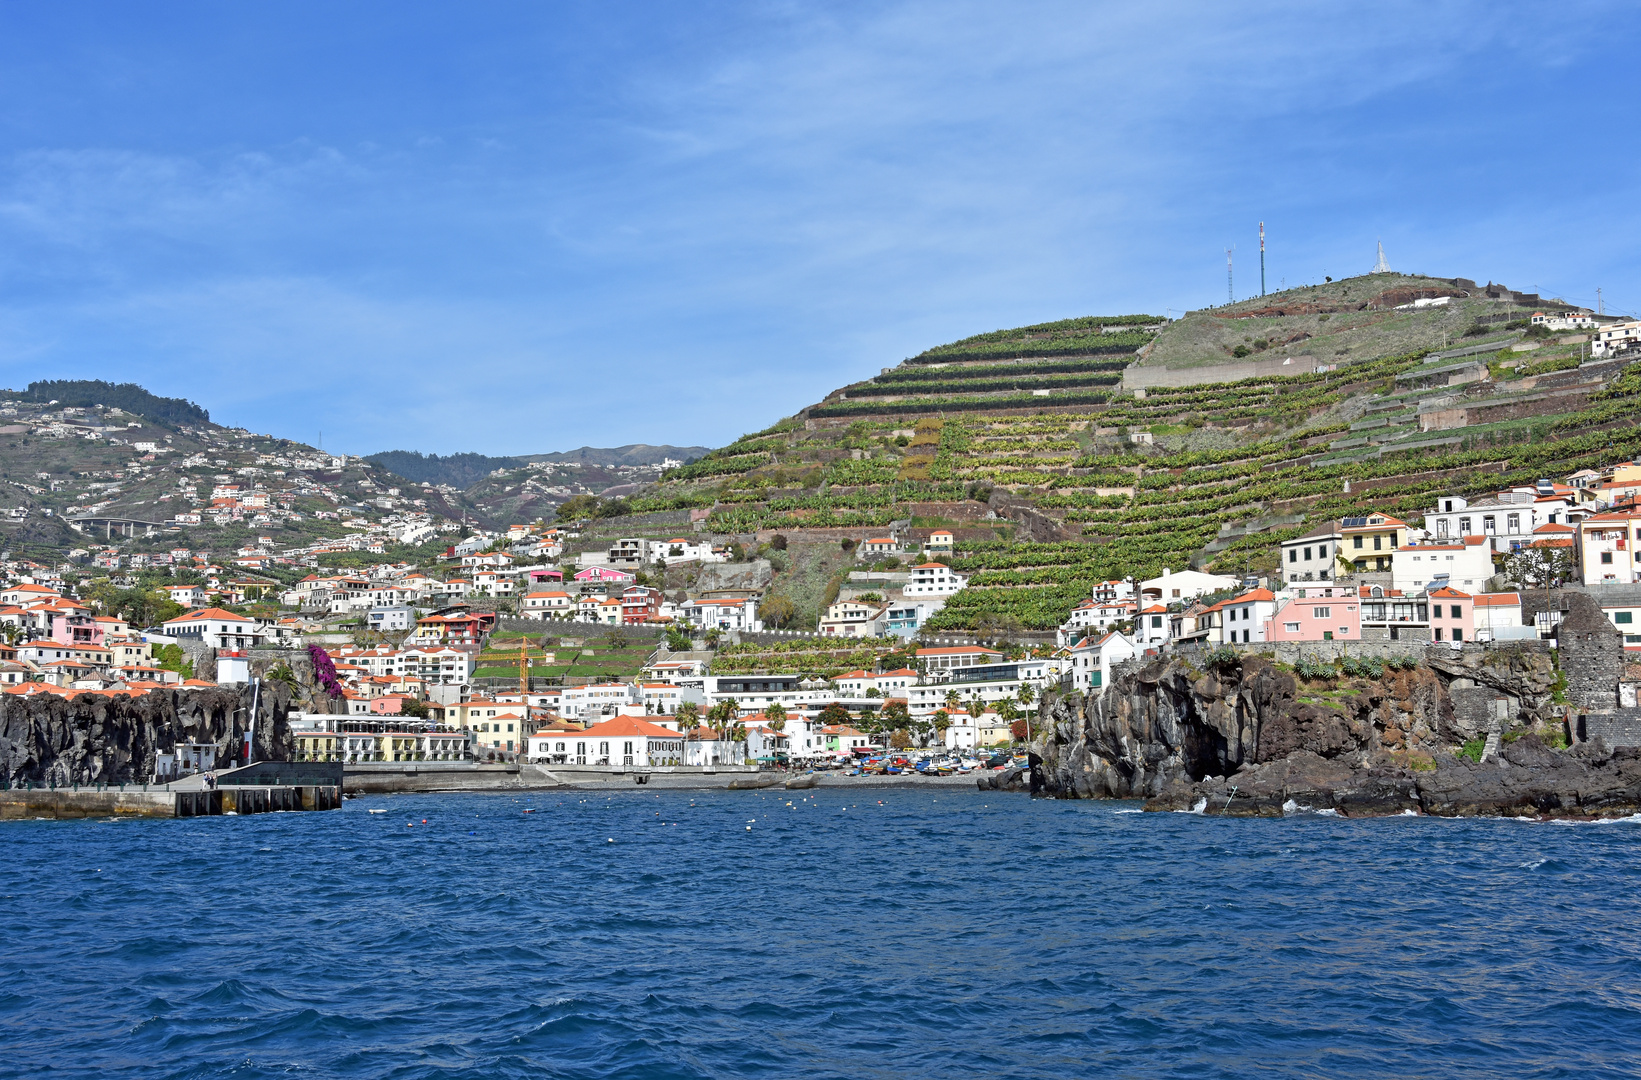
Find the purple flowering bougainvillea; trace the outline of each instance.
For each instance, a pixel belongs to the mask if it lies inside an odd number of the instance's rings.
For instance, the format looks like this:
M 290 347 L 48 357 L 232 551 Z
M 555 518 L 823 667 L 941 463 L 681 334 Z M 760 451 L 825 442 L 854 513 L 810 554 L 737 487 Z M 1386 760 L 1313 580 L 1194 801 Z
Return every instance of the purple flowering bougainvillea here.
M 343 696 L 343 688 L 338 680 L 333 662 L 325 650 L 317 646 L 309 646 L 308 651 L 313 663 L 317 681 L 325 690 L 329 697 L 338 698 Z

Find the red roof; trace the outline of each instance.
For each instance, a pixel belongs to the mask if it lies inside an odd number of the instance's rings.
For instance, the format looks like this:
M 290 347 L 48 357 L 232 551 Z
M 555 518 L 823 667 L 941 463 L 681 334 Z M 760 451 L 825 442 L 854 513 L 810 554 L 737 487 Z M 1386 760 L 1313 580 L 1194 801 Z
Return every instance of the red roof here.
M 199 621 L 214 621 L 229 620 L 254 624 L 254 620 L 219 608 L 209 607 L 192 612 L 169 621 L 166 625 Z
M 630 715 L 621 715 L 587 729 L 583 734 L 590 738 L 595 737 L 619 738 L 624 737 L 680 738 L 680 733 L 643 720 L 638 717 Z
M 1510 592 L 1508 593 L 1489 593 L 1479 594 L 1474 597 L 1475 605 L 1479 607 L 1508 606 L 1519 606 L 1521 602 L 1520 593 Z

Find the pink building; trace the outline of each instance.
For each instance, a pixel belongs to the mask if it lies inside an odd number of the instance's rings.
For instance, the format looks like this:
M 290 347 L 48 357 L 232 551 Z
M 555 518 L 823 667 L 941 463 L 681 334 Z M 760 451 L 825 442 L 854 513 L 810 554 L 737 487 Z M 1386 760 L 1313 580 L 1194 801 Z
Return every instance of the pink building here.
M 536 569 L 528 572 L 529 583 L 533 586 L 548 583 L 563 583 L 563 571 L 558 569 Z
M 1475 640 L 1474 621 L 1474 596 L 1448 587 L 1442 587 L 1429 592 L 1430 610 L 1430 621 L 1433 642 L 1458 642 Z
M 1266 622 L 1265 641 L 1361 641 L 1361 609 L 1354 589 L 1341 586 L 1295 587 L 1293 598 L 1280 601 L 1276 611 Z
M 630 584 L 635 581 L 635 575 L 616 569 L 598 566 L 593 566 L 577 572 L 574 576 L 574 580 L 580 582 L 606 582 Z

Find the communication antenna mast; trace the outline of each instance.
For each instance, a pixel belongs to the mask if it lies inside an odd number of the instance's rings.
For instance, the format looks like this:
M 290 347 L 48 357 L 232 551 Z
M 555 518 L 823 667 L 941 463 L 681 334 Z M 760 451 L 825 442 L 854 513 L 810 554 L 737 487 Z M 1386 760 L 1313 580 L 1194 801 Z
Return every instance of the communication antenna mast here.
M 1604 304 L 1602 298 L 1602 291 L 1600 287 L 1597 288 L 1598 306 L 1598 314 L 1604 314 Z
M 1377 274 L 1384 273 L 1388 274 L 1393 272 L 1386 259 L 1381 240 L 1378 244 L 1378 258 L 1372 273 Z
M 1263 224 L 1262 220 L 1259 224 L 1260 253 L 1261 297 L 1266 296 L 1265 263 L 1265 237 Z
M 1227 272 L 1228 304 L 1234 303 L 1233 270 L 1233 248 L 1226 249 L 1227 259 Z

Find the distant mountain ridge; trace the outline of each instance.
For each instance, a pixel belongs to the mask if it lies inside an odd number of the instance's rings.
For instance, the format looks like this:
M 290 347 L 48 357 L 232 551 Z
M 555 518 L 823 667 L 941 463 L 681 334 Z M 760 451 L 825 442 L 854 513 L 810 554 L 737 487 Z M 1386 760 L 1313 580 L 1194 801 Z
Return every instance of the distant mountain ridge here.
M 615 448 L 595 448 L 586 446 L 570 451 L 523 456 L 521 460 L 529 462 L 575 462 L 607 466 L 660 465 L 664 460 L 671 459 L 687 463 L 708 453 L 711 448 L 700 446 L 683 447 L 668 445 L 631 444 Z
M 677 447 L 668 445 L 631 444 L 615 448 L 597 448 L 586 446 L 570 451 L 518 456 L 489 456 L 470 452 L 450 455 L 425 454 L 415 451 L 395 450 L 369 455 L 364 459 L 413 482 L 451 485 L 466 490 L 498 470 L 520 469 L 531 463 L 573 463 L 604 467 L 660 465 L 665 460 L 691 461 L 708 452 L 707 447 Z

